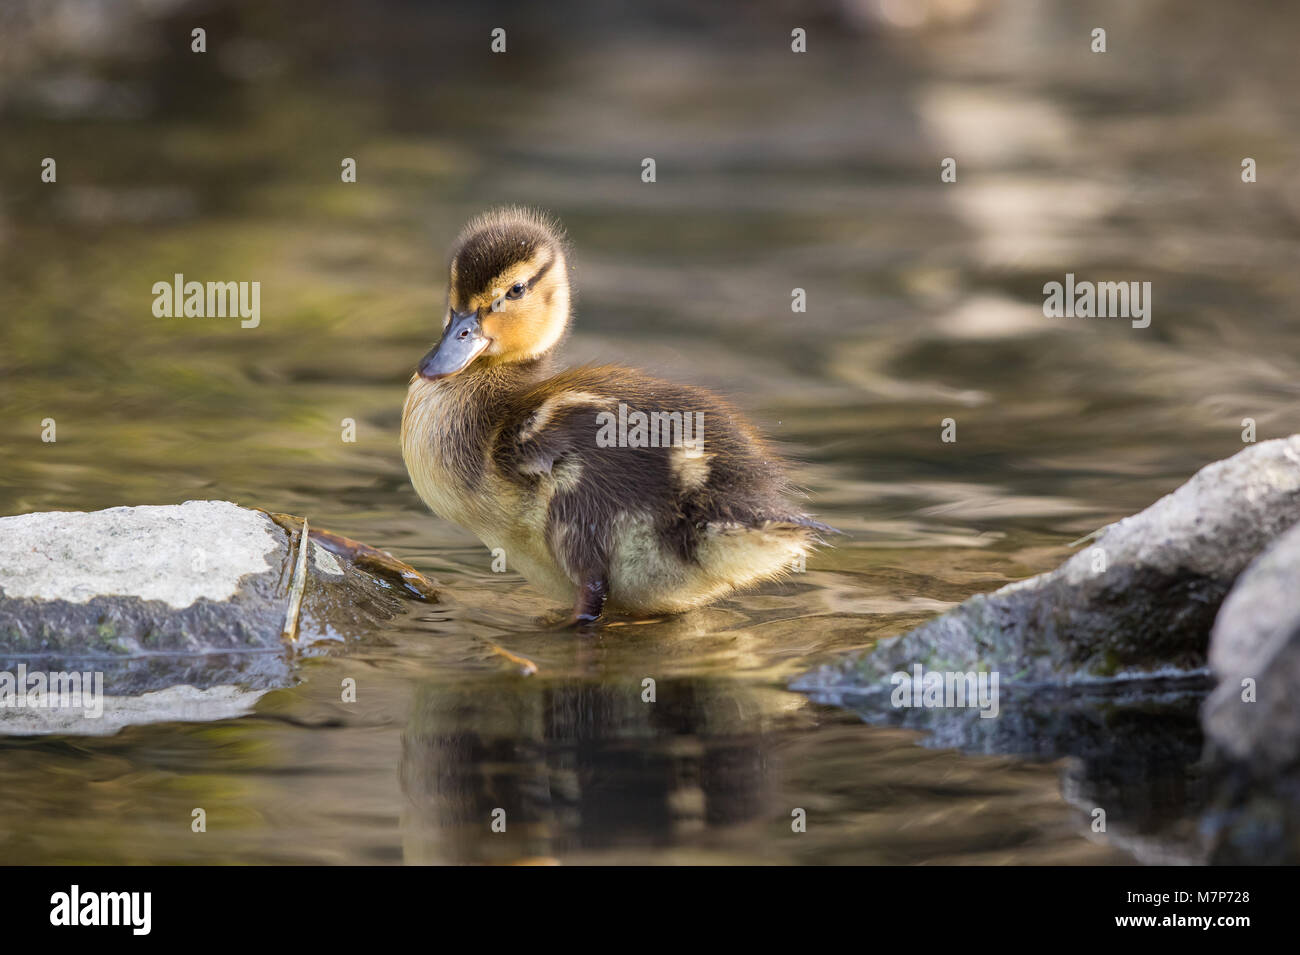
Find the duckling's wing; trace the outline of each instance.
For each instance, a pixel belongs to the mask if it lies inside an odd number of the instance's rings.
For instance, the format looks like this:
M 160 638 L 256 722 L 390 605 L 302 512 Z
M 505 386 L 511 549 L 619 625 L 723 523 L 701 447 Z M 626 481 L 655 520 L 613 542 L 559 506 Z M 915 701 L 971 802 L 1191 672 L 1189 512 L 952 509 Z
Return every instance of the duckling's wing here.
M 789 507 L 778 460 L 728 406 L 707 393 L 640 378 L 589 375 L 581 379 L 551 379 L 519 400 L 503 417 L 492 446 L 493 469 L 518 489 L 521 522 L 539 521 L 536 529 L 558 567 L 571 579 L 584 581 L 612 571 L 614 580 L 657 580 L 675 595 L 662 606 L 678 606 L 676 585 L 664 582 L 697 574 L 701 580 L 741 582 L 775 574 L 788 559 L 818 542 L 818 533 L 832 529 Z M 682 445 L 633 446 L 602 440 L 601 415 L 620 415 L 620 402 L 641 410 L 702 412 L 706 418 L 702 445 L 692 450 Z M 659 606 L 658 599 L 647 597 L 645 606 Z
M 499 470 L 508 478 L 527 479 L 554 474 L 557 463 L 567 456 L 579 456 L 584 448 L 595 448 L 596 416 L 607 408 L 612 399 L 581 390 L 559 390 L 522 406 L 506 418 L 499 432 L 493 448 L 493 460 Z
M 504 417 L 491 448 L 494 471 L 517 488 L 520 522 L 530 524 L 544 514 L 536 530 L 558 568 L 572 580 L 583 583 L 603 581 L 607 572 L 620 516 L 645 508 L 656 514 L 663 509 L 664 468 L 660 454 L 645 454 L 636 449 L 605 447 L 598 439 L 598 414 L 609 409 L 614 400 L 585 390 L 553 388 L 532 396 Z

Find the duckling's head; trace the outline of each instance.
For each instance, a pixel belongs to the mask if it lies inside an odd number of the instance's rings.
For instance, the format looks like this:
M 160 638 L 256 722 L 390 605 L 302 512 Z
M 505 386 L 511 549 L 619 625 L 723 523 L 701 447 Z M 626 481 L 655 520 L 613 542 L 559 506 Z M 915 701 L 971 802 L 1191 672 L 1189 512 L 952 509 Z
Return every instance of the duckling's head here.
M 454 245 L 450 262 L 448 301 L 440 342 L 420 363 L 419 376 L 428 380 L 438 380 L 460 373 L 474 364 L 525 363 L 539 358 L 556 346 L 566 331 L 570 316 L 570 294 L 567 273 L 565 236 L 557 223 L 538 211 L 513 207 L 493 210 L 470 221 Z

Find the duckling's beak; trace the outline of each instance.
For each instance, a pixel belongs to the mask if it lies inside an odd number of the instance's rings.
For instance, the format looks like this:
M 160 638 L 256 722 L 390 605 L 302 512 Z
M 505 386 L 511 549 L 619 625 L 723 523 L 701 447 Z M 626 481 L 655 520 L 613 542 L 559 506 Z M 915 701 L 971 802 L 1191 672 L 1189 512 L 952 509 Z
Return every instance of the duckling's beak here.
M 461 314 L 453 311 L 449 322 L 438 345 L 423 358 L 419 367 L 419 375 L 426 380 L 434 381 L 451 376 L 465 369 L 491 342 L 483 333 L 477 310 Z

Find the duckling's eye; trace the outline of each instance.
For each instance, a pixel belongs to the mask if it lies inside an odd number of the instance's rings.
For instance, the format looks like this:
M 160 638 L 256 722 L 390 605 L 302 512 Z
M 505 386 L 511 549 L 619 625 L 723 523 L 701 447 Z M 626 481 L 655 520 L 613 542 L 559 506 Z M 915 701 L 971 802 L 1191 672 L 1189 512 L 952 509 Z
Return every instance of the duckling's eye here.
M 507 292 L 505 296 L 507 299 L 516 300 L 522 297 L 527 288 L 525 282 L 518 282 L 511 287 Z

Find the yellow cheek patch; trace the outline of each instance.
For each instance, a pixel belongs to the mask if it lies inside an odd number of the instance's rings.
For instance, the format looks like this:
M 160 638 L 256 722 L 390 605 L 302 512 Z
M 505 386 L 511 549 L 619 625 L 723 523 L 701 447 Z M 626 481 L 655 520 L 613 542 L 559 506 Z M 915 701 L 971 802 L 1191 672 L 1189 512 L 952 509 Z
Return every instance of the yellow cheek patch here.
M 551 320 L 545 305 L 539 300 L 525 296 L 524 300 L 504 301 L 498 311 L 487 310 L 481 321 L 485 334 L 495 342 L 489 353 L 503 356 L 530 353 L 538 341 L 544 339 L 547 327 Z
M 473 297 L 468 304 L 480 314 L 484 334 L 493 341 L 485 354 L 505 361 L 521 361 L 530 359 L 552 348 L 562 335 L 568 323 L 569 303 L 563 256 L 557 254 L 554 260 L 532 260 L 514 265 L 500 274 L 489 289 Z M 535 284 L 519 299 L 504 298 L 504 293 L 517 283 L 527 283 L 536 278 Z

